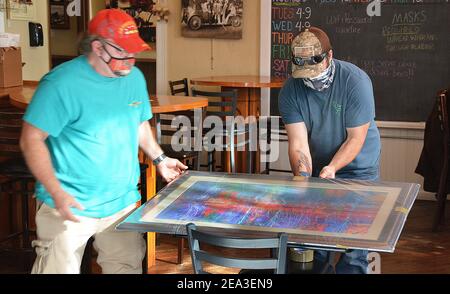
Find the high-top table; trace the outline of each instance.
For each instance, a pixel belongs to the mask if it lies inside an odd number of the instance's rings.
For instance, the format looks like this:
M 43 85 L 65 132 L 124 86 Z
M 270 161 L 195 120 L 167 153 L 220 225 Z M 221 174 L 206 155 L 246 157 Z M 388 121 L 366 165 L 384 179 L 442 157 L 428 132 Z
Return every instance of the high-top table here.
M 214 76 L 194 78 L 190 81 L 192 85 L 207 86 L 220 86 L 225 91 L 231 89 L 237 89 L 239 94 L 237 106 L 237 114 L 246 117 L 253 115 L 258 118 L 261 114 L 261 103 L 260 99 L 261 95 L 261 88 L 281 88 L 285 81 L 284 79 L 272 77 L 264 76 L 240 75 L 232 75 L 230 76 Z
M 194 78 L 190 80 L 192 85 L 201 86 L 220 86 L 222 91 L 234 89 L 238 90 L 237 115 L 246 118 L 253 115 L 257 120 L 261 113 L 261 88 L 281 88 L 286 80 L 280 78 L 265 76 L 241 75 L 231 75 L 229 76 L 213 76 Z M 239 159 L 236 166 L 238 172 L 247 172 L 245 157 L 249 155 L 245 152 L 240 152 L 237 156 Z M 260 160 L 257 154 L 255 162 L 253 166 L 255 171 L 259 173 Z M 228 161 L 229 160 L 225 159 L 225 170 L 229 169 L 227 165 Z M 228 152 L 225 152 L 225 157 L 229 156 Z
M 35 90 L 36 90 L 38 83 L 37 81 L 24 81 L 22 86 L 10 87 L 4 88 L 0 88 L 0 98 L 8 98 L 12 94 L 16 95 L 14 96 L 18 96 L 22 95 L 25 96 L 30 97 L 33 95 Z M 22 109 L 26 108 L 26 105 L 23 105 L 19 108 L 23 108 Z
M 157 139 L 160 137 L 158 123 L 160 114 L 191 110 L 201 108 L 206 108 L 208 105 L 208 99 L 204 97 L 174 96 L 164 95 L 155 95 L 150 97 L 150 100 L 155 121 L 156 128 L 155 130 Z M 21 109 L 26 109 L 29 104 L 38 85 L 31 86 L 17 87 L 3 95 L 8 95 L 10 102 L 12 105 Z M 141 163 L 142 162 L 148 163 L 149 167 L 146 172 L 147 174 L 147 195 L 146 199 L 147 201 L 153 198 L 156 193 L 156 168 L 146 156 L 141 151 L 139 155 Z M 155 253 L 156 249 L 155 248 L 156 238 L 155 233 L 148 233 L 147 238 L 147 253 L 148 267 L 154 266 L 156 257 Z

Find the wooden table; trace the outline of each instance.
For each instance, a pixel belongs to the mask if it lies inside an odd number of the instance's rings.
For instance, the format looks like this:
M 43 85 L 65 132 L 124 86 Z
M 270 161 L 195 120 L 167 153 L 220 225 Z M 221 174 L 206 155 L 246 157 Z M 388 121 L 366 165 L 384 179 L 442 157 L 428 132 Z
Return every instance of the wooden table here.
M 281 88 L 285 81 L 284 79 L 272 77 L 262 76 L 240 75 L 234 75 L 230 76 L 211 76 L 191 79 L 191 85 L 208 86 L 220 86 L 225 91 L 231 89 L 237 89 L 239 94 L 237 109 L 237 114 L 245 117 L 252 116 L 259 117 L 261 113 L 261 103 L 260 99 L 261 95 L 261 88 Z
M 12 87 L 4 88 L 0 88 L 0 98 L 4 98 L 8 99 L 11 95 L 14 95 L 18 97 L 22 95 L 29 97 L 33 95 L 35 90 L 36 90 L 38 83 L 37 81 L 24 81 L 24 82 L 23 86 Z M 19 108 L 23 109 L 26 108 L 26 105 L 21 105 Z
M 199 108 L 204 108 L 208 106 L 208 99 L 204 97 L 174 96 L 162 95 L 157 95 L 155 96 L 151 96 L 150 100 L 152 107 L 152 111 L 155 117 L 154 118 L 157 122 L 160 114 L 191 110 Z M 30 103 L 37 85 L 33 87 L 24 87 L 21 89 L 17 88 L 9 93 L 9 99 L 11 104 L 18 108 L 25 109 Z M 147 200 L 152 199 L 156 193 L 156 169 L 148 158 L 140 151 L 139 157 L 141 162 L 146 162 L 149 166 L 147 170 Z M 147 254 L 148 266 L 149 268 L 155 265 L 155 250 L 156 237 L 154 233 L 148 233 L 147 238 Z
M 220 86 L 223 92 L 232 89 L 238 89 L 237 116 L 241 116 L 245 118 L 249 116 L 253 116 L 257 119 L 261 114 L 261 88 L 281 88 L 286 80 L 280 78 L 264 76 L 240 75 L 233 75 L 229 76 L 215 76 L 203 77 L 191 79 L 191 84 L 201 86 Z M 247 172 L 245 156 L 249 156 L 245 152 L 241 152 L 238 156 L 237 167 L 237 172 Z M 253 166 L 255 171 L 259 172 L 260 161 L 257 160 Z M 258 159 L 258 155 L 256 155 L 256 159 Z M 228 159 L 224 162 L 228 163 Z

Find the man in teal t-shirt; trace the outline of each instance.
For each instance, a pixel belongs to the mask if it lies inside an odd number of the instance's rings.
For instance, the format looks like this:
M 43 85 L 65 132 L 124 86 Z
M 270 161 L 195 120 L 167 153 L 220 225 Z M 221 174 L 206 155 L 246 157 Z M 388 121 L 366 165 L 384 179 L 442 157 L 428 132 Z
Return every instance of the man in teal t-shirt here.
M 99 254 L 98 261 L 104 273 L 142 273 L 142 261 L 145 250 L 145 244 L 141 234 L 130 232 L 119 232 L 114 229 L 116 223 L 133 209 L 140 198 L 137 188 L 140 174 L 137 149 L 142 149 L 155 163 L 159 172 L 165 180 L 171 181 L 187 168 L 177 160 L 165 157 L 152 134 L 148 121 L 152 116 L 145 78 L 135 66 L 134 54 L 151 48 L 139 36 L 135 21 L 123 11 L 109 8 L 98 13 L 89 24 L 89 35 L 82 43 L 83 55 L 59 66 L 43 77 L 25 115 L 21 143 L 25 158 L 31 171 L 37 179 L 36 191 L 39 207 L 36 217 L 38 239 L 33 244 L 36 248 L 37 257 L 32 273 L 79 273 L 80 264 L 86 243 L 91 236 L 95 236 L 94 244 Z
M 366 73 L 351 63 L 333 59 L 333 52 L 328 36 L 320 29 L 312 27 L 300 33 L 292 42 L 292 76 L 284 85 L 279 96 L 279 109 L 286 128 L 289 140 L 289 157 L 293 173 L 296 175 L 320 177 L 326 179 L 338 178 L 377 181 L 379 177 L 379 161 L 381 149 L 380 135 L 375 122 L 375 110 L 372 83 Z M 336 273 L 366 273 L 368 265 L 367 257 L 368 251 L 355 250 L 348 253 L 343 254 L 336 266 Z M 328 254 L 323 251 L 316 251 L 315 258 L 325 262 Z

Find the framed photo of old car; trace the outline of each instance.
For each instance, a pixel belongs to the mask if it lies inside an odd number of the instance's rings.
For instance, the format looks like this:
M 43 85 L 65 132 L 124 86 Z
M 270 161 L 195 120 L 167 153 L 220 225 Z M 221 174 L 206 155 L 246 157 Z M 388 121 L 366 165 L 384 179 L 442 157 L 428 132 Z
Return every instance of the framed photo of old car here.
M 235 39 L 242 39 L 243 15 L 243 0 L 200 0 L 196 1 L 182 0 L 182 33 L 183 37 L 202 38 Z

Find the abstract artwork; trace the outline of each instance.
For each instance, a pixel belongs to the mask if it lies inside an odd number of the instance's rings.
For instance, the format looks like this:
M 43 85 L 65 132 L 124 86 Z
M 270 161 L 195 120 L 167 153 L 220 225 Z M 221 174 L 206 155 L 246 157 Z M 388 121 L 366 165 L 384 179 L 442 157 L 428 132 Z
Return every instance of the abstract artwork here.
M 386 189 L 382 191 L 368 188 L 359 191 L 325 184 L 317 185 L 304 185 L 300 182 L 279 182 L 275 181 L 263 183 L 251 182 L 247 180 L 233 179 L 225 181 L 212 177 L 191 177 L 179 191 L 174 192 L 166 198 L 152 214 L 143 217 L 143 221 L 149 218 L 153 221 L 195 223 L 201 225 L 217 226 L 267 231 L 282 229 L 286 232 L 306 234 L 315 234 L 320 233 L 326 236 L 337 236 L 353 238 L 377 239 L 388 215 L 384 212 L 391 210 L 396 200 L 393 191 Z
M 174 234 L 185 234 L 185 224 L 194 223 L 200 228 L 221 234 L 226 232 L 246 236 L 265 236 L 283 232 L 287 233 L 290 241 L 315 248 L 320 247 L 364 249 L 386 252 L 393 252 L 409 212 L 419 191 L 419 185 L 415 184 L 405 183 L 329 180 L 299 177 L 258 175 L 234 175 L 200 172 L 187 172 L 156 195 L 156 197 L 137 210 L 116 228 L 118 229 L 156 232 Z
M 341 197 L 327 197 L 323 189 L 317 188 L 312 188 L 307 191 L 303 188 L 289 187 L 279 187 L 272 185 L 266 185 L 230 183 L 219 183 L 197 182 L 177 199 L 174 203 L 159 214 L 156 218 L 165 219 L 179 219 L 183 220 L 222 223 L 233 225 L 255 226 L 262 227 L 294 229 L 346 234 L 367 234 L 374 221 L 379 208 L 386 198 L 387 192 L 382 194 L 371 192 L 371 198 L 363 197 L 351 191 L 345 191 Z M 195 193 L 199 186 L 209 186 L 203 195 L 199 196 Z M 343 191 L 331 190 L 331 193 Z

